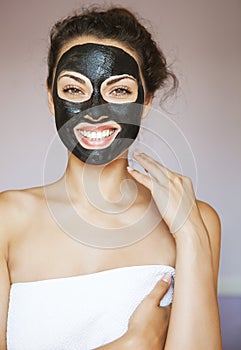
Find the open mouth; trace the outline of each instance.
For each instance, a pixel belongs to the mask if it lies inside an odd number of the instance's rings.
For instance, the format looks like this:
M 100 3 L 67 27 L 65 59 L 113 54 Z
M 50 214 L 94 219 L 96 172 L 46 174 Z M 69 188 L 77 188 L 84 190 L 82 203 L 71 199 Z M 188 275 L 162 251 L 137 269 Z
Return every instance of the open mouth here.
M 109 122 L 105 123 L 98 124 L 80 123 L 74 128 L 74 132 L 77 139 L 81 146 L 87 149 L 100 149 L 107 148 L 114 140 L 118 134 L 121 130 L 121 126 L 114 122 Z

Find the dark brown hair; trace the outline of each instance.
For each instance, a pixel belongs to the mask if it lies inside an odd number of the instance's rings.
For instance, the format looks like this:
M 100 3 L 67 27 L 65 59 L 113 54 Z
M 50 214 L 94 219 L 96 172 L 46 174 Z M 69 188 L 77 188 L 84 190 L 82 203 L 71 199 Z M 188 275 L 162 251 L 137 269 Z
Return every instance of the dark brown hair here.
M 158 89 L 165 86 L 168 81 L 172 80 L 172 85 L 169 91 L 169 94 L 177 89 L 178 81 L 175 75 L 168 69 L 166 60 L 162 52 L 153 40 L 151 35 L 147 30 L 130 11 L 124 8 L 117 8 L 113 7 L 106 10 L 101 10 L 97 8 L 88 9 L 67 17 L 57 22 L 50 31 L 50 45 L 48 57 L 48 71 L 47 85 L 51 89 L 53 81 L 53 72 L 57 62 L 59 54 L 64 45 L 73 39 L 86 35 L 94 36 L 101 39 L 105 38 L 115 40 L 123 44 L 137 54 L 148 94 L 153 94 Z

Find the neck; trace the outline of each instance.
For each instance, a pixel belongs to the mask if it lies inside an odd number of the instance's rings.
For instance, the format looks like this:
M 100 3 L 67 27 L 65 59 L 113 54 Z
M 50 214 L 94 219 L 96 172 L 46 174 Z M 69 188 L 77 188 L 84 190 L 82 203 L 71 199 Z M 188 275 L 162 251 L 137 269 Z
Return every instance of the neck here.
M 130 198 L 136 197 L 137 191 L 137 185 L 131 177 L 126 169 L 127 165 L 127 152 L 119 158 L 106 165 L 98 166 L 90 165 L 82 162 L 72 154 L 70 155 L 66 171 L 65 181 L 68 194 L 73 202 L 83 205 L 88 203 L 97 208 L 118 206 L 126 206 L 126 203 L 130 201 Z

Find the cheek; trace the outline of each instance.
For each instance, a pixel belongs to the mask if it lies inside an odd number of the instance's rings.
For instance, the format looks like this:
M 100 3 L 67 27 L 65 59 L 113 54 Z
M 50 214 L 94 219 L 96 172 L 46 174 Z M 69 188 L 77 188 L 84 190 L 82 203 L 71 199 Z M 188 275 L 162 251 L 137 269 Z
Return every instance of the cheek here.
M 81 105 L 82 104 L 76 103 L 72 103 L 68 101 L 60 99 L 58 97 L 54 99 L 55 116 L 58 118 L 65 119 L 67 120 L 71 118 L 75 115 L 81 113 L 82 110 Z
M 120 105 L 114 104 L 108 104 L 110 105 L 111 115 L 112 115 L 114 119 L 118 120 L 118 122 L 128 124 L 135 124 L 139 125 L 140 123 L 141 118 L 142 114 L 143 106 L 142 104 L 134 103 L 128 103 L 124 104 L 118 104 Z

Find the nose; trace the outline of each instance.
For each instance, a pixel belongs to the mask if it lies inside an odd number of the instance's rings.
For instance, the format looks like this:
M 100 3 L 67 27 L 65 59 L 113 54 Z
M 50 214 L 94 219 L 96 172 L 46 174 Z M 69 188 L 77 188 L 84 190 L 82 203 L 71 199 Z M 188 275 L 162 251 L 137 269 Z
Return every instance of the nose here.
M 84 119 L 96 122 L 99 122 L 103 120 L 108 118 L 108 116 L 102 115 L 97 118 L 94 117 L 89 114 L 86 114 L 84 117 Z
M 91 98 L 88 103 L 88 110 L 86 110 L 86 113 L 85 118 L 96 122 L 101 120 L 107 118 L 108 113 L 108 109 L 106 101 L 103 98 L 99 90 L 99 87 L 95 87 Z

